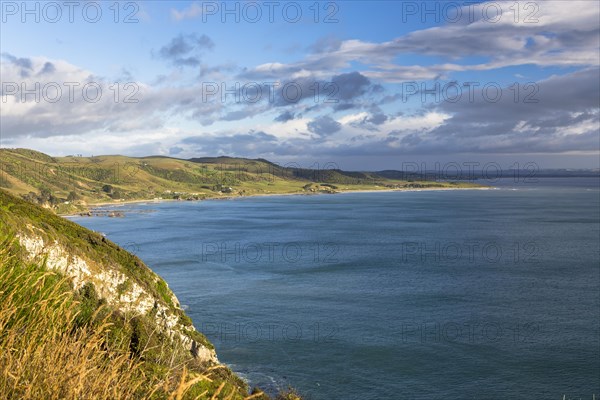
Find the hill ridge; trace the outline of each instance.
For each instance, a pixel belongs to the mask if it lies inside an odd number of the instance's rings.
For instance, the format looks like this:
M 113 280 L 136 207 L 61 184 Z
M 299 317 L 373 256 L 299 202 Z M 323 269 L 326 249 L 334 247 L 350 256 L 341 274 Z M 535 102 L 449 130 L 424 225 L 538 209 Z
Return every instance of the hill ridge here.
M 0 153 L 0 187 L 15 195 L 63 214 L 83 211 L 93 204 L 128 201 L 161 199 L 196 200 L 224 197 L 275 194 L 303 194 L 334 193 L 346 191 L 428 188 L 457 188 L 478 186 L 473 184 L 416 180 L 409 176 L 402 179 L 388 178 L 372 172 L 342 171 L 334 164 L 327 164 L 319 169 L 302 168 L 292 163 L 284 167 L 263 159 L 232 158 L 227 156 L 194 158 L 187 160 L 162 156 L 130 157 L 119 155 L 84 157 L 53 157 L 30 149 L 11 149 L 1 148 Z

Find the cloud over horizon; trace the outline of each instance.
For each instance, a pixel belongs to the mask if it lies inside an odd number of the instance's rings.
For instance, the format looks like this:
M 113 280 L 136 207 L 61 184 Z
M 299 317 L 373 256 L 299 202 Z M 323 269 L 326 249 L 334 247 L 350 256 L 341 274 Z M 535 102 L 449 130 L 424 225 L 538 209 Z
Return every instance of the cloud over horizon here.
M 226 154 L 249 157 L 296 157 L 306 154 L 322 157 L 372 157 L 417 154 L 433 157 L 450 154 L 518 155 L 523 154 L 592 154 L 599 152 L 600 36 L 598 3 L 540 3 L 536 23 L 524 24 L 505 18 L 494 24 L 479 18 L 412 29 L 391 38 L 377 39 L 358 30 L 341 37 L 326 33 L 316 36 L 310 45 L 290 53 L 254 52 L 244 59 L 228 53 L 233 43 L 225 43 L 221 35 L 198 23 L 193 31 L 183 30 L 150 42 L 145 49 L 153 75 L 146 72 L 141 64 L 98 69 L 58 56 L 8 52 L 1 53 L 2 83 L 1 146 L 10 147 L 35 145 L 39 150 L 69 154 L 79 146 L 97 152 L 139 154 L 142 149 L 154 148 L 153 153 L 182 156 Z M 195 2 L 181 10 L 171 8 L 171 23 L 178 25 L 196 23 L 203 12 Z M 508 13 L 510 4 L 501 2 L 504 12 Z

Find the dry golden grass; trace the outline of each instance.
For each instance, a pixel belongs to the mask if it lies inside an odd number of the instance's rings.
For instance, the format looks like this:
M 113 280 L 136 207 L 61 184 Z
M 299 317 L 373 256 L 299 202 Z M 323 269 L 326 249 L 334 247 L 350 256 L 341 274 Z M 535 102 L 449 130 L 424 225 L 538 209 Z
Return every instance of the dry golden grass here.
M 0 344 L 0 396 L 9 399 L 113 399 L 136 397 L 138 391 L 146 381 L 140 369 L 141 362 L 132 359 L 128 354 L 112 352 L 106 347 L 106 333 L 111 324 L 102 320 L 99 326 L 74 329 L 77 312 L 77 304 L 66 280 L 51 272 L 45 272 L 32 265 L 23 267 L 21 263 L 9 255 L 5 246 L 0 253 Z
M 268 399 L 264 394 L 250 396 L 219 374 L 226 367 L 218 366 L 191 371 L 184 365 L 173 365 L 166 362 L 157 373 L 145 364 L 144 353 L 135 357 L 128 349 L 128 343 L 115 343 L 114 335 L 109 335 L 113 327 L 108 317 L 103 317 L 102 308 L 96 311 L 94 324 L 82 325 L 77 323 L 77 317 L 81 309 L 75 293 L 70 287 L 68 280 L 35 264 L 27 264 L 14 256 L 11 250 L 14 246 L 12 241 L 5 240 L 0 243 L 0 399 L 38 400 L 71 399 L 174 399 Z

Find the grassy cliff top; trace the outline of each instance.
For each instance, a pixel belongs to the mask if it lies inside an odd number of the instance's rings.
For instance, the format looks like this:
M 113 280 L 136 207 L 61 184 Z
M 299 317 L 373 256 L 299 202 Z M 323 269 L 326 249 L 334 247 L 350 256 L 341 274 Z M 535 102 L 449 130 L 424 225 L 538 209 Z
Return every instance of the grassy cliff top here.
M 184 314 L 172 293 L 168 289 L 167 284 L 137 257 L 121 248 L 101 235 L 66 219 L 58 216 L 48 210 L 12 195 L 0 189 L 0 229 L 7 236 L 36 236 L 40 238 L 47 244 L 55 243 L 71 256 L 77 256 L 102 269 L 115 269 L 126 275 L 175 312 L 183 316 Z

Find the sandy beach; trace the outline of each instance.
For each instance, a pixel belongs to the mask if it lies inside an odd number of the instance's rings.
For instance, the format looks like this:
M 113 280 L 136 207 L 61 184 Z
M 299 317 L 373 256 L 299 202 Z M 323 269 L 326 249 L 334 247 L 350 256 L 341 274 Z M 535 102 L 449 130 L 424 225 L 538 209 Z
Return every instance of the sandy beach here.
M 450 188 L 445 187 L 441 188 L 430 187 L 432 188 L 404 188 L 390 189 L 342 190 L 331 193 L 318 192 L 276 193 L 260 193 L 241 196 L 232 196 L 230 195 L 217 197 L 217 196 L 199 200 L 190 200 L 193 201 L 231 200 L 252 197 L 268 197 L 291 196 L 337 195 L 355 193 L 411 192 L 434 191 L 480 190 L 486 190 L 495 189 L 492 187 Z M 189 200 L 165 199 L 137 199 L 135 200 L 128 200 L 109 202 L 103 202 L 88 204 L 86 210 L 75 213 L 63 214 L 58 214 L 63 217 L 77 217 L 101 207 L 118 207 L 133 204 L 158 203 L 167 202 L 180 202 Z

